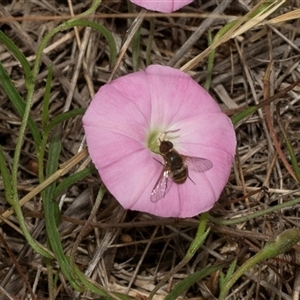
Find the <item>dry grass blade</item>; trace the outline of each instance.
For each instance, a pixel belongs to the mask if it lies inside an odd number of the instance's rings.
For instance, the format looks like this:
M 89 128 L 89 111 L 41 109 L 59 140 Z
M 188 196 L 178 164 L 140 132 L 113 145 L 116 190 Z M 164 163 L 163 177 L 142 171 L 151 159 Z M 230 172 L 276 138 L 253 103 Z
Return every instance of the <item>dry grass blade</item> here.
M 275 11 L 283 4 L 287 1 L 284 0 L 280 0 L 282 1 L 275 1 L 269 6 L 263 10 L 253 17 L 251 18 L 250 16 L 252 12 L 248 14 L 249 18 L 247 21 L 234 32 L 233 32 L 231 37 L 233 38 L 238 36 L 245 32 L 250 30 L 257 26 L 257 25 L 262 23 L 263 21 L 267 19 L 267 17 Z M 255 12 L 255 10 L 259 8 L 262 4 L 267 3 L 269 2 L 267 1 L 260 1 L 253 9 L 252 11 Z

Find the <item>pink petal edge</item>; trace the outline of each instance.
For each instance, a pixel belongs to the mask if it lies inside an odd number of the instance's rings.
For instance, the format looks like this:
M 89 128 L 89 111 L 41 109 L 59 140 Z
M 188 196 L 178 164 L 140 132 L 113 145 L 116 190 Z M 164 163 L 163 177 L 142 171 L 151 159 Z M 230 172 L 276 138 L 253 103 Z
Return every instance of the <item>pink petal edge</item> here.
M 144 8 L 155 11 L 166 13 L 170 13 L 179 9 L 193 2 L 193 0 L 130 0 L 131 2 L 136 4 Z

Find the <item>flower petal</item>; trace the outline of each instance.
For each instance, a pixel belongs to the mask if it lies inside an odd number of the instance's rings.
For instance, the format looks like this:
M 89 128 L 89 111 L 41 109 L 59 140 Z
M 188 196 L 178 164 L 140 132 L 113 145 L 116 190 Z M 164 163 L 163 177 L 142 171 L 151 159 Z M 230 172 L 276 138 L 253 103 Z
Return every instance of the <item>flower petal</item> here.
M 189 76 L 185 73 L 176 69 L 164 66 L 154 65 L 148 67 L 145 71 L 148 77 L 149 86 L 155 87 L 150 90 L 152 102 L 151 121 L 152 127 L 156 127 L 158 123 L 165 128 L 174 129 L 179 129 L 177 128 L 172 128 L 172 124 L 191 118 L 201 113 L 205 114 L 211 112 L 221 112 L 220 108 L 210 95 Z
M 152 157 L 151 151 L 139 142 L 122 134 L 100 128 L 85 125 L 86 138 L 89 145 L 89 153 L 93 161 L 101 176 L 102 180 L 109 190 L 122 205 L 126 209 L 131 208 L 134 204 L 143 194 L 147 179 L 152 177 L 154 179 L 162 166 L 156 161 Z M 148 196 L 150 202 L 150 190 Z
M 125 135 L 146 143 L 146 133 L 149 129 L 149 125 L 151 101 L 146 77 L 144 72 L 139 72 L 121 77 L 110 83 L 101 87 L 95 96 L 83 118 L 83 125 L 105 128 Z M 131 114 L 135 118 L 130 118 Z
M 201 113 L 195 117 L 177 123 L 179 131 L 176 134 L 177 138 L 174 146 L 181 154 L 200 157 L 211 158 L 212 154 L 212 148 L 220 151 L 224 151 L 232 155 L 235 153 L 236 141 L 234 129 L 231 121 L 222 111 L 218 112 L 203 114 Z
M 195 185 L 189 178 L 184 184 L 177 184 L 173 183 L 169 192 L 165 197 L 154 203 L 151 202 L 149 196 L 152 191 L 148 189 L 131 208 L 132 210 L 144 211 L 146 206 L 149 213 L 163 217 L 171 217 L 184 218 L 194 216 L 204 211 L 211 209 L 220 194 L 215 194 L 214 188 L 206 177 L 205 173 L 199 173 L 192 179 L 196 181 Z M 198 185 L 196 176 L 201 177 Z M 156 180 L 155 180 L 150 183 L 155 184 Z M 214 198 L 214 201 L 210 200 Z
M 190 4 L 194 0 L 129 0 L 132 2 L 144 8 L 165 13 L 170 13 L 177 10 L 186 5 Z

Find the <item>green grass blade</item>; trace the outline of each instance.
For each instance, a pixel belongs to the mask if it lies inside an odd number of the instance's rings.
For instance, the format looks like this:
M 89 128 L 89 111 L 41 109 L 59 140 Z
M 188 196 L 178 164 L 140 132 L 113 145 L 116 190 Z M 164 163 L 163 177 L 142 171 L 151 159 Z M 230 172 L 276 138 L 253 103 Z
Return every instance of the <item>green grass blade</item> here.
M 210 85 L 211 85 L 212 75 L 216 50 L 214 49 L 209 55 L 208 57 L 207 70 L 206 80 L 204 86 L 205 90 L 208 91 L 209 91 Z M 208 44 L 209 46 L 212 44 L 213 38 L 212 40 L 212 35 L 211 30 L 208 30 Z
M 48 249 L 45 249 L 34 240 L 31 236 L 26 226 L 26 223 L 24 219 L 20 205 L 17 198 L 13 195 L 12 194 L 12 187 L 11 183 L 12 181 L 12 177 L 7 167 L 2 147 L 0 145 L 0 169 L 2 180 L 4 187 L 5 191 L 5 195 L 7 202 L 11 205 L 14 210 L 19 222 L 20 227 L 29 245 L 38 253 L 43 256 L 48 258 L 52 258 L 51 254 L 48 251 Z
M 25 56 L 14 43 L 10 38 L 8 38 L 0 29 L 0 43 L 4 44 L 7 48 L 16 58 L 20 63 L 25 73 L 25 78 L 27 79 L 31 78 L 31 71 L 30 66 Z
M 251 114 L 259 109 L 257 106 L 252 106 L 247 108 L 241 112 L 237 114 L 231 118 L 233 125 L 236 125 L 237 123 L 245 118 Z
M 60 235 L 57 228 L 57 221 L 60 217 L 57 204 L 54 200 L 55 195 L 64 187 L 66 183 L 56 189 L 55 182 L 49 186 L 42 192 L 46 227 L 49 243 L 63 274 L 75 290 L 79 291 L 90 290 L 100 295 L 109 297 L 109 295 L 102 289 L 92 284 L 78 268 L 76 265 L 72 264 L 72 266 L 69 258 L 64 253 L 63 247 L 61 243 Z M 48 177 L 54 173 L 59 167 L 59 157 L 62 149 L 60 130 L 55 130 L 49 148 L 48 160 L 46 168 L 46 176 Z M 83 176 L 83 173 L 72 178 L 72 180 L 78 176 Z
M 81 290 L 81 288 L 74 277 L 70 272 L 70 266 L 69 259 L 65 256 L 61 242 L 59 233 L 57 229 L 57 221 L 60 217 L 58 213 L 57 204 L 53 198 L 55 190 L 57 184 L 53 183 L 44 190 L 42 192 L 46 229 L 49 243 L 54 254 L 59 264 L 62 271 L 68 280 L 76 290 Z M 54 136 L 50 143 L 48 155 L 48 159 L 46 169 L 46 177 L 48 177 L 54 173 L 58 169 L 59 165 L 59 158 L 61 151 L 61 140 L 60 129 L 54 132 Z
M 222 290 L 226 284 L 229 279 L 230 279 L 234 272 L 237 264 L 237 260 L 235 259 L 230 265 L 230 267 L 229 267 L 227 272 L 226 275 L 223 274 L 220 279 L 220 290 Z
M 95 168 L 93 167 L 88 167 L 90 168 L 86 168 L 76 173 L 69 176 L 65 179 L 58 185 L 57 186 L 54 193 L 54 198 L 55 198 L 65 191 L 67 188 L 79 181 L 92 174 L 95 170 Z
M 132 55 L 133 69 L 134 71 L 138 71 L 139 69 L 140 49 L 141 37 L 141 25 L 138 30 L 136 32 L 133 38 L 132 43 Z
M 26 106 L 24 101 L 16 89 L 6 71 L 1 63 L 0 64 L 0 84 L 1 84 L 12 103 L 20 117 L 22 118 L 24 114 L 25 110 L 25 106 Z M 29 117 L 28 124 L 29 128 L 34 140 L 36 147 L 37 147 L 41 144 L 41 140 L 38 129 L 32 118 Z
M 169 294 L 169 295 L 165 297 L 165 300 L 173 300 L 178 299 L 179 296 L 184 293 L 193 285 L 200 280 L 213 273 L 217 271 L 222 269 L 228 265 L 228 261 L 214 266 L 207 267 L 201 270 L 194 273 L 183 280 L 176 285 Z
M 253 256 L 245 261 L 229 278 L 227 277 L 228 280 L 225 279 L 225 283 L 220 291 L 219 300 L 225 300 L 228 293 L 231 288 L 242 275 L 256 265 L 270 258 L 274 258 L 279 255 L 283 254 L 289 251 L 299 242 L 300 238 L 300 234 L 299 230 L 295 229 L 287 229 L 281 233 L 273 240 L 267 242 L 263 248 Z
M 151 54 L 153 45 L 155 30 L 155 24 L 154 19 L 151 18 L 149 21 L 150 23 L 149 35 L 147 44 L 146 49 L 146 64 L 147 66 L 151 64 Z
M 3 149 L 0 145 L 0 171 L 4 188 L 6 200 L 11 204 L 10 201 L 11 194 L 10 196 L 11 188 L 11 175 L 8 168 L 7 169 L 6 161 L 3 150 Z
M 290 158 L 294 172 L 299 183 L 300 181 L 300 170 L 298 165 L 298 161 L 293 147 L 291 143 L 289 141 L 286 135 L 285 138 L 285 143 L 290 156 Z
M 77 16 L 81 18 L 86 17 L 92 14 L 96 11 L 100 4 L 101 4 L 102 0 L 93 0 L 91 4 L 91 7 L 85 11 L 83 12 L 79 15 Z
M 49 133 L 53 128 L 61 123 L 79 115 L 82 115 L 85 111 L 87 109 L 83 108 L 79 108 L 81 109 L 75 109 L 61 114 L 53 118 L 45 128 L 44 131 L 45 133 Z
M 51 64 L 48 69 L 48 73 L 47 78 L 45 90 L 43 101 L 42 121 L 42 128 L 44 129 L 46 126 L 48 122 L 49 114 L 49 105 L 50 99 L 51 87 L 53 72 L 53 65 Z
M 276 105 L 276 111 L 277 121 L 279 125 L 280 130 L 283 135 L 287 150 L 288 150 L 293 169 L 295 173 L 296 179 L 297 177 L 298 182 L 300 182 L 300 170 L 298 164 L 297 158 L 293 147 L 289 140 L 287 133 L 284 126 L 281 121 L 280 112 L 280 103 L 279 101 Z

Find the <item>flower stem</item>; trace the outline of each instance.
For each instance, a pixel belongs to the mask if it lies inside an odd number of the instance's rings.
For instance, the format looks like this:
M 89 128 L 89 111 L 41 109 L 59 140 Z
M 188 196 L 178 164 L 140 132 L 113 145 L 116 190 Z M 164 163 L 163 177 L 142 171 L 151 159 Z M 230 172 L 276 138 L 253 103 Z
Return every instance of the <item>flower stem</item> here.
M 272 258 L 291 250 L 294 245 L 300 241 L 300 230 L 290 229 L 283 232 L 273 241 L 268 242 L 262 250 L 244 263 L 230 278 L 225 284 L 222 289 L 220 295 L 219 300 L 224 300 L 228 292 L 235 282 L 247 271 L 255 265 L 269 258 Z

